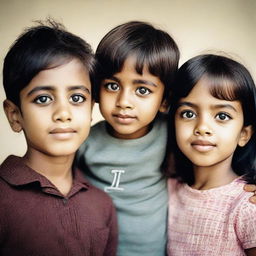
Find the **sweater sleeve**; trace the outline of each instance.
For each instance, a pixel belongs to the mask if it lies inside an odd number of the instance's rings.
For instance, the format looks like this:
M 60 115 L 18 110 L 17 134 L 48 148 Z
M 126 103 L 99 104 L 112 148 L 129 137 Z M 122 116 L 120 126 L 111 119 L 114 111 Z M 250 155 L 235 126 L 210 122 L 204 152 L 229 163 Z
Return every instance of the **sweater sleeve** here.
M 249 196 L 251 196 L 251 194 L 247 193 L 245 197 L 243 197 L 242 201 L 237 210 L 237 215 L 235 224 L 235 228 L 237 235 L 238 238 L 241 244 L 242 248 L 247 249 L 248 249 L 256 247 L 256 206 L 249 202 Z

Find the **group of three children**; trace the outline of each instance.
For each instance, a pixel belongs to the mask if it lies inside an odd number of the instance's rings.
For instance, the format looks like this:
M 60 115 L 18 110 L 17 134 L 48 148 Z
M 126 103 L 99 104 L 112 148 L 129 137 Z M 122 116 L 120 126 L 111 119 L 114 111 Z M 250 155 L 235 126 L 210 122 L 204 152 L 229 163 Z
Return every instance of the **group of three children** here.
M 5 113 L 14 132 L 23 131 L 27 142 L 27 152 L 23 157 L 9 156 L 0 166 L 0 186 L 3 195 L 0 199 L 0 245 L 1 255 L 125 255 L 129 256 L 144 255 L 256 255 L 255 206 L 247 201 L 251 194 L 242 191 L 245 181 L 255 184 L 256 143 L 254 131 L 256 127 L 256 93 L 254 83 L 247 69 L 235 61 L 223 56 L 203 55 L 193 58 L 182 65 L 178 72 L 179 49 L 169 34 L 143 22 L 128 22 L 111 30 L 99 43 L 94 59 L 90 46 L 82 39 L 66 31 L 56 23 L 33 27 L 19 37 L 9 51 L 4 61 L 3 82 L 7 98 L 4 102 Z M 101 113 L 105 119 L 90 129 L 91 111 L 94 98 L 99 104 Z M 112 197 L 114 206 L 106 193 Z M 168 227 L 168 247 L 167 242 L 167 223 Z

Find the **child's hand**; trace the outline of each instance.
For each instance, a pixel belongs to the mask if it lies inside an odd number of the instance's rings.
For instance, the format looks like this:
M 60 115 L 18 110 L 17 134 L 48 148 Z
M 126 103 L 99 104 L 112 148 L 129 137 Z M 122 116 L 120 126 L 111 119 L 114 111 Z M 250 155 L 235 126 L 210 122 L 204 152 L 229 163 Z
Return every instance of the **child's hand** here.
M 254 195 L 251 196 L 249 200 L 251 203 L 256 204 L 256 185 L 251 184 L 247 184 L 244 186 L 244 190 L 248 192 L 254 192 Z

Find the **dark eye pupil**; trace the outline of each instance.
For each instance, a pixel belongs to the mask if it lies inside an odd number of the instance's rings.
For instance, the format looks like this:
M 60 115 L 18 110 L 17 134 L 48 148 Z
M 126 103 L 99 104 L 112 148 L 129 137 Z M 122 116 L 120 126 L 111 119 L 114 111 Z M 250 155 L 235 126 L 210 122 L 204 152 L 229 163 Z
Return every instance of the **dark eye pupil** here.
M 224 120 L 226 116 L 225 114 L 220 114 L 219 117 L 221 120 Z
M 79 100 L 79 96 L 76 95 L 72 97 L 74 102 L 78 102 Z
M 39 98 L 40 102 L 45 103 L 47 101 L 47 97 L 46 96 L 42 96 Z
M 118 88 L 117 84 L 111 84 L 111 89 L 113 90 L 117 90 Z
M 145 94 L 146 93 L 146 89 L 144 88 L 139 88 L 139 92 L 142 94 Z
M 189 118 L 193 117 L 193 113 L 191 112 L 187 112 L 187 114 L 186 114 L 188 118 Z

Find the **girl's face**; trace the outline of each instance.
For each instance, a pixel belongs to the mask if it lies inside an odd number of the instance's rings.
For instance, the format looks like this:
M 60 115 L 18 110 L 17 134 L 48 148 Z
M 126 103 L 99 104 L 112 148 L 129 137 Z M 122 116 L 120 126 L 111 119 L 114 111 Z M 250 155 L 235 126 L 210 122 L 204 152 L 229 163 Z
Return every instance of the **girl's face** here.
M 244 120 L 242 107 L 240 101 L 231 101 L 221 100 L 212 96 L 209 90 L 206 79 L 201 79 L 193 88 L 187 97 L 181 98 L 175 115 L 175 126 L 177 143 L 180 149 L 187 158 L 197 167 L 222 166 L 226 166 L 230 167 L 233 155 L 235 150 L 238 145 L 242 147 L 248 142 L 251 136 L 252 132 L 251 126 L 243 127 Z
M 164 111 L 163 97 L 164 91 L 164 85 L 159 78 L 149 73 L 145 67 L 143 70 L 143 74 L 141 75 L 136 72 L 135 68 L 135 58 L 129 57 L 125 62 L 122 70 L 118 73 L 114 74 L 111 78 L 103 80 L 101 86 L 100 91 L 99 104 L 100 110 L 103 116 L 110 125 L 112 130 L 112 135 L 118 138 L 125 139 L 135 139 L 144 136 L 149 130 L 149 125 L 154 119 L 159 110 Z
M 21 92 L 21 114 L 19 114 L 19 122 L 27 140 L 29 154 L 38 155 L 42 154 L 50 156 L 72 156 L 87 136 L 90 130 L 91 116 L 91 85 L 88 73 L 84 66 L 77 60 L 73 60 L 55 68 L 44 70 L 38 73 L 31 81 Z

